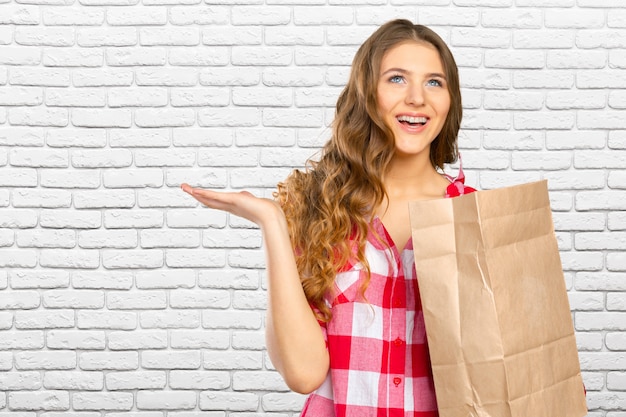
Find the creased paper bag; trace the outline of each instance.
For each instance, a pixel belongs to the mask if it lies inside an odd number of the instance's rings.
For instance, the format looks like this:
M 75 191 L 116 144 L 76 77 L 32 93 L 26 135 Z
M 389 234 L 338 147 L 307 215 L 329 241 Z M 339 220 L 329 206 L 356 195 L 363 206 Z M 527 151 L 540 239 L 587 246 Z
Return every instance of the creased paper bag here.
M 546 180 L 507 188 L 477 192 L 456 198 L 411 202 L 410 209 L 415 262 L 422 302 L 440 417 L 579 417 L 587 414 L 585 397 L 572 321 L 551 214 Z

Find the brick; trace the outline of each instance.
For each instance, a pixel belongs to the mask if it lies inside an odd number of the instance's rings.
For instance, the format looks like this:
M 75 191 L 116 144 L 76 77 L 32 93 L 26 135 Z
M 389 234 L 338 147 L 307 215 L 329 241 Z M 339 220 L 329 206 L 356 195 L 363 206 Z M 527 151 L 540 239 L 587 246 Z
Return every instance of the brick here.
M 132 312 L 104 311 L 78 311 L 76 315 L 77 319 L 76 324 L 79 329 L 108 329 L 133 330 L 137 328 L 137 314 Z
M 147 109 L 142 109 L 135 110 L 135 122 L 137 126 L 150 128 L 167 127 L 182 127 L 194 125 L 196 115 L 193 109 L 159 109 L 153 108 Z M 200 115 L 198 117 L 199 121 L 201 120 Z
M 626 149 L 626 131 L 610 131 L 609 134 L 608 147 L 612 149 Z
M 108 103 L 110 107 L 162 107 L 168 105 L 168 97 L 167 90 L 163 88 L 143 87 L 138 88 L 113 88 L 108 90 Z
M 72 395 L 72 405 L 75 410 L 89 410 L 108 411 L 106 410 L 120 411 L 131 410 L 133 406 L 133 393 L 119 393 L 101 392 L 97 393 L 77 392 Z
M 352 24 L 354 21 L 354 12 L 351 7 L 341 6 L 328 6 L 324 7 L 316 6 L 295 6 L 293 12 L 293 20 L 296 25 L 312 25 L 316 26 L 321 25 L 327 26 L 348 25 Z
M 540 10 L 524 9 L 500 9 L 494 8 L 492 9 L 484 9 L 481 13 L 481 22 L 484 27 L 508 28 L 525 29 L 539 29 L 542 25 L 542 14 Z
M 27 410 L 37 411 L 40 410 L 56 410 L 58 411 L 69 410 L 69 392 L 65 391 L 56 391 L 51 390 L 47 391 L 25 392 L 12 392 L 8 394 L 8 402 L 10 409 L 14 411 Z
M 418 13 L 418 8 L 412 7 L 415 3 L 425 2 L 422 0 L 394 0 L 389 4 L 393 5 L 382 8 L 378 7 L 360 7 L 356 9 L 356 22 L 360 25 L 374 25 L 379 26 L 390 20 L 397 18 L 404 18 L 413 21 L 417 21 Z M 443 5 L 448 5 L 450 0 L 434 0 L 434 2 Z M 439 5 L 437 4 L 433 4 L 433 1 L 428 1 L 427 5 Z
M 20 231 L 17 235 L 17 245 L 20 247 L 56 248 L 72 248 L 76 246 L 75 232 L 70 230 L 60 230 L 54 229 L 50 230 L 40 229 L 35 230 Z
M 77 108 L 72 110 L 72 124 L 77 127 L 99 128 L 118 128 L 123 127 L 127 128 L 131 127 L 132 119 L 131 112 L 127 109 L 100 109 L 96 110 L 90 109 L 81 109 Z
M 453 28 L 451 32 L 451 45 L 456 46 L 466 46 L 492 48 L 506 48 L 510 46 L 511 42 L 511 35 L 509 31 L 502 29 L 480 29 L 480 30 L 473 28 Z
M 0 145 L 5 146 L 44 146 L 44 129 L 14 127 L 5 127 L 0 130 Z
M 54 290 L 50 291 L 46 291 L 43 295 L 43 305 L 47 308 L 59 308 L 82 309 L 96 309 L 104 307 L 104 293 L 100 291 L 81 290 L 77 291 L 73 290 Z
M 141 391 L 137 393 L 137 409 L 156 410 L 168 410 L 189 409 L 193 409 L 196 407 L 197 397 L 195 392 L 181 391 Z
M 584 150 L 586 151 L 575 152 L 574 155 L 575 168 L 612 168 L 617 169 L 625 167 L 623 161 L 626 156 L 626 152 L 613 150 L 609 151 L 595 150 Z M 615 182 L 619 184 L 619 181 Z
M 233 390 L 236 391 L 257 391 L 255 390 L 278 392 L 285 392 L 289 390 L 282 377 L 278 372 L 258 371 L 236 371 L 233 375 Z
M 44 374 L 44 380 L 43 384 L 46 389 L 59 390 L 86 391 L 98 391 L 104 388 L 103 379 L 104 381 L 104 376 L 102 372 L 85 372 L 63 371 L 49 371 Z
M 4 310 L 7 309 L 18 310 L 35 309 L 40 306 L 40 296 L 38 292 L 34 291 L 5 291 L 0 294 L 0 309 Z
M 598 271 L 602 269 L 603 263 L 603 257 L 601 252 L 561 252 L 561 259 L 564 272 L 565 271 Z
M 146 351 L 142 353 L 142 366 L 147 369 L 198 369 L 201 365 L 201 352 L 197 351 Z
M 571 311 L 604 311 L 604 295 L 600 293 L 580 292 L 568 292 L 570 307 Z
M 107 49 L 105 53 L 106 61 L 107 65 L 112 66 L 118 66 L 122 67 L 127 66 L 162 66 L 166 64 L 167 60 L 167 50 L 164 48 L 153 47 L 149 48 L 127 47 L 115 47 L 117 48 Z
M 0 46 L 0 65 L 39 65 L 41 62 L 41 52 L 36 48 L 4 46 Z
M 260 248 L 262 243 L 262 237 L 259 230 L 237 229 L 224 229 L 222 230 L 213 230 L 209 233 L 204 233 L 203 238 L 203 246 L 210 248 L 222 248 L 226 247 L 231 248 Z
M 94 211 L 59 210 L 42 210 L 40 214 L 39 223 L 41 227 L 48 228 L 57 228 L 61 229 L 65 228 L 90 229 L 99 228 L 101 225 L 101 213 Z
M 237 411 L 256 411 L 259 404 L 259 398 L 256 394 L 250 393 L 237 393 L 213 391 L 204 391 L 200 393 L 200 402 L 199 406 L 201 410 L 214 410 Z
M 165 25 L 167 22 L 167 9 L 164 7 L 152 7 L 148 8 L 139 6 L 134 7 L 114 8 L 110 8 L 107 12 L 106 20 L 109 25 L 114 26 L 131 26 L 154 25 Z
M 491 70 L 483 69 L 477 70 L 467 69 L 460 74 L 461 86 L 465 88 L 492 89 L 508 89 L 511 83 L 510 74 L 501 70 Z
M 41 168 L 51 168 L 55 167 L 60 168 L 66 168 L 69 164 L 68 152 L 64 150 L 46 149 L 19 147 L 21 148 L 12 149 L 9 154 L 10 162 L 12 166 Z
M 480 18 L 480 13 L 478 10 L 458 9 L 447 10 L 442 8 L 430 8 L 424 7 L 419 10 L 419 23 L 428 26 L 452 26 L 456 27 L 467 26 L 473 27 L 478 25 Z M 456 5 L 464 6 L 464 4 L 458 4 Z
M 254 167 L 258 165 L 258 149 L 237 149 L 230 148 L 216 149 L 214 148 L 209 150 L 200 150 L 198 153 L 198 166 L 221 167 L 239 167 L 243 166 Z
M 521 151 L 513 153 L 512 158 L 511 165 L 514 170 L 565 170 L 571 167 L 572 163 L 572 155 L 568 152 L 554 152 Z
M 39 15 L 39 11 L 36 6 L 18 5 L 3 5 L 3 13 L 0 19 L 0 24 L 30 25 L 36 25 L 40 23 Z
M 251 128 L 241 128 L 236 130 L 236 144 L 241 147 L 250 146 L 293 146 L 296 142 L 295 133 L 294 129 L 277 127 L 275 128 L 265 128 L 261 129 Z
M 555 150 L 564 149 L 601 149 L 605 147 L 607 141 L 606 136 L 606 132 L 598 131 L 570 131 L 566 132 L 556 131 L 546 132 L 546 148 Z
M 12 270 L 9 274 L 11 288 L 16 289 L 45 288 L 65 288 L 69 286 L 69 273 L 66 271 L 42 270 L 33 271 L 25 270 Z
M 577 347 L 579 351 L 601 351 L 603 347 L 603 337 L 601 333 L 597 332 L 598 333 L 584 332 L 578 332 L 576 336 Z M 587 389 L 590 389 L 589 385 L 586 385 Z
M 513 115 L 514 125 L 515 129 L 554 129 L 558 130 L 567 129 L 571 129 L 575 126 L 576 116 L 574 112 L 563 110 L 553 110 L 555 111 L 543 112 L 517 112 Z
M 324 74 L 313 68 L 300 68 L 279 67 L 275 68 L 267 68 L 263 70 L 263 84 L 269 86 L 296 87 L 309 87 L 322 85 L 324 81 Z M 341 85 L 345 85 L 345 80 L 341 79 L 344 81 Z
M 206 6 L 204 5 L 199 7 L 189 6 L 174 6 L 169 9 L 169 22 L 175 25 L 224 25 L 229 23 L 229 8 L 221 6 Z
M 51 67 L 100 67 L 103 63 L 103 51 L 96 49 L 62 48 L 55 48 L 51 49 L 47 49 L 43 51 L 43 58 L 42 62 L 44 66 Z
M 553 110 L 568 109 L 601 109 L 605 107 L 607 102 L 606 93 L 594 91 L 586 91 L 582 90 L 575 93 L 567 91 L 560 91 L 548 92 L 546 102 L 546 107 Z
M 612 271 L 626 271 L 626 258 L 622 252 L 609 252 L 606 257 L 606 266 L 607 270 Z
M 626 45 L 626 31 L 622 31 L 614 29 L 612 30 L 588 30 L 579 30 L 576 37 L 576 46 L 583 49 L 604 48 L 624 48 Z
M 284 25 L 289 23 L 291 19 L 291 8 L 284 6 L 233 6 L 231 10 L 231 21 L 233 25 L 261 25 L 265 26 L 280 25 Z
M 626 109 L 626 95 L 619 91 L 614 91 L 616 92 L 610 92 L 609 95 L 609 105 L 611 108 L 618 109 Z
M 138 369 L 139 357 L 137 352 L 80 352 L 79 365 L 82 370 L 131 370 Z
M 128 170 L 110 171 L 105 172 L 103 176 L 103 182 L 105 187 L 110 188 L 132 188 L 155 187 L 161 187 L 163 184 L 163 174 L 161 170 L 151 169 L 126 169 Z
M 70 27 L 17 27 L 15 30 L 15 43 L 20 45 L 37 46 L 50 46 L 65 47 L 74 45 L 75 29 Z
M 265 338 L 263 332 L 249 331 L 233 331 L 231 344 L 233 349 L 240 350 L 261 350 L 265 349 Z
M 483 146 L 485 149 L 504 150 L 538 150 L 542 149 L 544 140 L 543 133 L 532 131 L 506 132 L 490 132 L 488 131 L 483 133 Z
M 122 130 L 112 129 L 110 132 L 110 145 L 112 148 L 117 147 L 127 148 L 142 147 L 169 147 L 171 142 L 169 131 L 165 129 L 156 128 L 140 129 Z
M 0 374 L 0 390 L 5 391 L 32 390 L 36 390 L 40 389 L 42 385 L 41 376 L 40 372 L 4 372 Z
M 608 59 L 606 51 L 594 50 L 583 51 L 579 50 L 574 51 L 562 50 L 551 50 L 547 52 L 547 67 L 553 69 L 570 69 L 574 68 L 585 69 L 601 69 L 607 66 Z
M 626 230 L 626 212 L 612 212 L 608 214 L 608 230 Z
M 66 328 L 73 327 L 75 323 L 74 316 L 70 310 L 59 310 L 57 311 L 17 311 L 15 314 L 15 327 L 18 329 L 43 329 Z
M 106 386 L 109 391 L 126 390 L 164 389 L 166 385 L 166 373 L 162 371 L 140 371 L 136 372 L 132 371 L 126 372 L 110 372 L 106 374 Z
M 160 250 L 148 250 L 144 249 L 140 250 L 127 250 L 107 250 L 102 253 L 102 263 L 105 268 L 112 269 L 124 269 L 159 268 L 163 266 L 163 252 Z
M 176 308 L 205 309 L 225 309 L 230 306 L 231 298 L 228 291 L 210 290 L 186 290 L 180 289 L 170 294 L 169 303 L 170 307 Z
M 172 106 L 177 107 L 192 107 L 205 106 L 222 107 L 227 106 L 230 102 L 230 94 L 227 89 L 219 88 L 202 88 L 194 87 L 193 89 L 183 88 L 175 88 L 170 91 L 171 96 L 170 101 Z
M 3 249 L 3 256 L 0 260 L 0 267 L 21 268 L 34 268 L 37 263 L 37 256 L 36 252 L 32 251 L 28 251 L 24 249 L 14 250 L 9 250 Z
M 106 337 L 104 331 L 72 330 L 51 330 L 46 332 L 46 346 L 51 349 L 86 350 L 101 350 L 105 349 L 105 341 Z
M 37 106 L 43 104 L 43 92 L 41 88 L 33 87 L 8 87 L 0 89 L 0 105 L 7 106 Z
M 53 370 L 57 369 L 64 370 L 76 368 L 76 352 L 70 351 L 32 351 L 30 352 L 16 352 L 14 355 L 15 365 L 16 369 L 25 370 L 37 370 L 41 369 L 46 370 Z
M 574 87 L 574 74 L 568 71 L 562 70 L 543 70 L 539 71 L 525 70 L 517 71 L 513 74 L 513 86 L 520 89 L 529 88 L 536 88 L 543 89 L 547 88 L 554 89 L 569 89 Z
M 350 65 L 352 61 L 355 52 L 354 47 L 342 47 L 338 46 L 329 51 L 327 48 L 314 46 L 304 46 L 295 50 L 295 62 L 297 66 L 317 66 L 321 65 L 342 66 Z
M 12 210 L 8 209 L 2 209 L 0 212 L 3 215 L 0 219 L 0 227 L 5 228 L 16 228 L 21 229 L 32 228 L 37 225 L 37 214 L 35 210 L 19 209 Z
M 233 86 L 250 86 L 258 84 L 260 77 L 260 71 L 258 68 L 250 67 L 237 67 L 235 72 L 232 67 L 223 68 L 218 67 L 214 68 L 203 69 L 200 73 L 200 85 Z
M 529 92 L 523 92 L 515 93 L 499 91 L 487 91 L 484 96 L 483 105 L 484 109 L 495 109 L 500 110 L 504 109 L 523 110 L 538 110 L 542 108 L 544 104 L 543 93 Z
M 158 190 L 140 190 L 137 192 L 138 200 L 138 206 L 142 208 L 165 207 L 195 207 L 199 204 L 193 198 L 185 199 L 181 199 L 180 194 L 181 193 L 180 189 L 160 189 Z
M 215 352 L 206 352 L 203 359 L 203 365 L 205 369 L 220 370 L 262 369 L 262 352 L 244 351 L 217 351 Z
M 75 87 L 95 87 L 118 86 L 129 86 L 132 84 L 134 76 L 133 72 L 125 69 L 107 68 L 100 68 L 96 69 L 86 69 L 74 70 L 72 73 L 72 79 Z
M 63 26 L 87 26 L 91 25 L 98 26 L 105 22 L 105 9 L 72 7 L 64 7 L 62 8 L 43 8 L 42 11 L 43 23 L 47 26 L 54 26 L 58 25 Z
M 299 26 L 291 27 L 277 26 L 279 27 L 266 27 L 264 39 L 266 45 L 315 45 L 319 46 L 324 44 L 324 32 L 316 27 Z M 361 44 L 356 39 L 364 40 L 367 35 L 363 35 L 364 30 L 356 31 L 354 27 L 349 31 L 343 28 L 328 28 L 327 37 L 329 45 Z M 258 41 L 260 42 L 261 37 L 257 37 Z M 254 44 L 250 41 L 245 43 Z M 367 30 L 368 35 L 371 31 Z
M 132 350 L 155 349 L 165 349 L 168 345 L 168 337 L 167 332 L 158 330 L 154 331 L 144 330 L 139 331 L 134 331 L 130 333 L 126 331 L 109 332 L 108 337 L 108 347 L 112 350 Z M 156 388 L 157 387 L 150 387 L 133 387 L 137 389 Z M 109 385 L 107 378 L 107 385 L 108 389 L 112 389 Z M 116 389 L 131 389 L 119 387 Z
M 10 350 L 12 351 L 17 350 L 21 351 L 26 350 L 41 350 L 44 346 L 44 332 L 37 330 L 20 330 L 18 331 L 4 331 L 3 334 L 4 338 L 0 339 L 0 350 Z
M 94 250 L 62 249 L 43 249 L 40 253 L 39 264 L 44 267 L 59 268 L 95 269 L 99 267 L 100 263 L 100 259 L 98 251 Z
M 286 66 L 291 64 L 293 60 L 293 53 L 290 48 L 277 46 L 233 46 L 232 49 L 231 63 L 235 65 L 248 66 L 262 66 L 266 65 L 279 66 Z M 302 63 L 296 61 L 299 65 Z
M 140 42 L 141 46 L 192 46 L 200 44 L 200 32 L 198 28 L 194 27 L 169 27 L 165 28 L 153 27 L 148 28 L 139 28 Z
M 299 410 L 303 407 L 306 397 L 295 393 L 270 393 L 262 396 L 262 406 L 265 411 L 275 411 L 279 412 L 287 410 L 291 410 L 295 411 Z
M 262 317 L 259 312 L 247 311 L 230 312 L 205 310 L 202 313 L 202 324 L 203 328 L 214 329 L 235 329 L 258 330 L 261 328 L 262 322 Z
M 166 251 L 166 265 L 172 268 L 183 268 L 196 267 L 200 268 L 204 267 L 209 268 L 225 266 L 225 251 L 221 250 L 216 250 L 206 249 L 200 250 L 178 249 L 171 249 Z
M 110 310 L 130 310 L 153 309 L 165 309 L 167 306 L 166 293 L 162 291 L 135 291 L 119 293 L 112 293 L 107 296 L 107 308 Z
M 169 373 L 170 381 L 169 386 L 174 389 L 205 390 L 218 390 L 225 389 L 230 387 L 230 376 L 228 372 L 222 372 L 216 371 L 212 372 L 200 371 L 182 371 L 174 370 Z
M 149 312 L 140 312 L 140 319 L 141 327 L 145 329 L 154 329 L 197 328 L 201 325 L 198 311 L 149 311 Z
M 124 229 L 129 228 L 133 229 L 156 228 L 162 227 L 164 223 L 163 218 L 163 213 L 159 211 L 146 209 L 144 210 L 108 210 L 104 212 L 104 226 L 108 229 Z M 107 196 L 103 192 L 102 196 Z
M 234 87 L 232 91 L 232 101 L 234 105 L 241 106 L 252 106 L 275 107 L 287 107 L 291 106 L 293 93 L 290 89 L 279 87 Z
M 89 249 L 112 248 L 122 249 L 125 248 L 135 248 L 138 244 L 137 231 L 133 230 L 90 230 L 88 231 L 80 231 L 78 237 L 78 243 L 81 248 Z
M 55 130 L 47 131 L 46 140 L 47 145 L 51 147 L 94 148 L 103 148 L 106 144 L 106 131 L 103 129 L 69 129 Z
M 23 108 L 13 108 L 9 109 L 8 118 L 9 122 L 13 125 L 15 125 L 57 127 L 64 127 L 68 125 L 68 113 L 67 109 L 57 108 Z
M 576 330 L 618 330 L 623 331 L 626 326 L 624 323 L 626 323 L 626 313 L 618 312 L 580 312 L 576 314 Z M 613 366 L 618 367 L 617 363 L 613 363 L 610 367 L 602 366 L 604 367 L 590 367 L 584 369 L 612 369 Z M 609 355 L 605 355 L 607 360 Z M 581 359 L 581 366 L 583 364 Z
M 74 207 L 82 209 L 101 208 L 132 208 L 135 204 L 135 196 L 133 190 L 118 190 L 114 191 L 104 190 L 95 190 L 93 191 L 78 191 L 74 193 Z
M 577 72 L 576 77 L 576 86 L 581 89 L 585 89 L 589 88 L 593 89 L 606 88 L 622 88 L 626 87 L 626 80 L 619 76 L 618 70 L 609 70 L 606 69 L 602 70 L 582 70 Z
M 230 344 L 230 336 L 229 331 L 217 331 L 213 330 L 209 331 L 203 330 L 199 331 L 195 330 L 172 330 L 170 334 L 171 341 L 170 342 L 172 348 L 179 349 L 208 349 L 217 354 L 216 350 L 224 350 L 229 348 Z M 204 361 L 206 369 L 214 369 L 206 366 L 206 356 Z
M 185 288 L 193 288 L 196 280 L 195 271 L 191 270 L 178 269 L 174 271 L 163 270 L 153 271 L 138 271 L 135 278 L 137 288 L 144 289 L 149 289 L 162 288 L 166 289 Z
M 207 128 L 197 129 L 199 128 L 178 128 L 173 130 L 173 142 L 174 146 L 181 147 L 203 146 L 220 147 L 229 146 L 233 143 L 234 129 Z
M 606 306 L 607 310 L 612 311 L 626 311 L 626 298 L 625 294 L 621 293 L 609 293 L 605 296 L 607 297 L 606 302 Z
M 626 346 L 626 333 L 622 332 L 609 332 L 606 334 L 605 341 L 606 345 L 609 350 L 618 350 L 616 351 L 624 350 Z

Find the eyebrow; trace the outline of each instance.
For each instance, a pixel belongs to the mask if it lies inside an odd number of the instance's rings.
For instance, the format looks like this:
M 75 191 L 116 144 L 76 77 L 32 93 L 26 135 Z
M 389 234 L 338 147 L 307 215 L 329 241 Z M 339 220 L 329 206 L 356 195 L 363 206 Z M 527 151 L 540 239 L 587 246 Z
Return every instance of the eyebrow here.
M 394 72 L 402 74 L 410 74 L 411 72 L 401 68 L 395 68 L 395 67 L 387 70 L 380 74 L 383 76 L 389 73 Z M 430 73 L 426 74 L 426 77 L 437 77 L 445 80 L 448 78 L 444 75 L 446 74 L 438 73 Z

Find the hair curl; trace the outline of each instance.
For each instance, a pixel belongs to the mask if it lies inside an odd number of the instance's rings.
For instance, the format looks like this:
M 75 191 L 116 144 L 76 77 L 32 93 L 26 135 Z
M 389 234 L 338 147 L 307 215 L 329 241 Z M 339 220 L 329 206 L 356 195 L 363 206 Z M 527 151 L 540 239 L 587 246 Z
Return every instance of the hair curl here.
M 383 202 L 386 192 L 381 179 L 394 153 L 394 136 L 377 110 L 377 89 L 381 61 L 388 50 L 401 43 L 413 41 L 435 47 L 441 58 L 447 80 L 451 103 L 450 110 L 440 133 L 430 146 L 430 160 L 435 168 L 443 169 L 444 164 L 457 161 L 457 138 L 462 116 L 462 111 L 458 72 L 454 58 L 444 41 L 432 29 L 400 19 L 388 22 L 375 31 L 361 46 L 354 57 L 348 82 L 338 99 L 331 139 L 324 145 L 319 161 L 308 161 L 306 171 L 294 170 L 286 180 L 278 185 L 276 196 L 285 213 L 303 288 L 310 304 L 318 309 L 321 320 L 329 321 L 331 314 L 325 299 L 332 287 L 337 272 L 350 260 L 362 262 L 369 276 L 369 266 L 364 254 L 367 235 L 373 210 Z M 363 292 L 368 283 L 366 279 Z

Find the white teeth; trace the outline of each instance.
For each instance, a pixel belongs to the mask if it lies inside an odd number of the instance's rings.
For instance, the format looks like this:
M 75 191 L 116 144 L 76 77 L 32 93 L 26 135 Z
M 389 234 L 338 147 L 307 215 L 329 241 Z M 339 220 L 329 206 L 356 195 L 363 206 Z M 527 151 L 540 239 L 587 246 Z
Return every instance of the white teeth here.
M 403 115 L 397 117 L 397 120 L 401 122 L 407 122 L 412 124 L 416 124 L 419 123 L 424 124 L 429 120 L 425 117 L 414 117 Z

